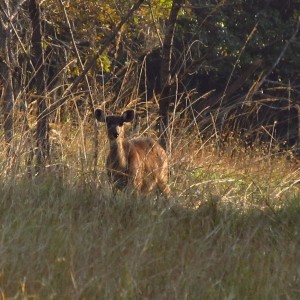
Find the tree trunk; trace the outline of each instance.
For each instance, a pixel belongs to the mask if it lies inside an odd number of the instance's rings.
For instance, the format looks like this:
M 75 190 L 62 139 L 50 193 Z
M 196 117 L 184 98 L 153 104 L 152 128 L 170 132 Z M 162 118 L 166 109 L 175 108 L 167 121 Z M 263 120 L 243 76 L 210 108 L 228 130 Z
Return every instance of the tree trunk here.
M 49 155 L 49 131 L 48 116 L 44 115 L 41 119 L 39 116 L 47 109 L 46 95 L 47 97 L 46 77 L 45 79 L 46 71 L 44 59 L 44 53 L 42 45 L 42 37 L 41 14 L 40 7 L 37 0 L 29 0 L 29 13 L 32 25 L 33 30 L 31 42 L 32 42 L 32 63 L 34 67 L 34 76 L 36 88 L 38 96 L 37 103 L 37 124 L 36 135 L 37 141 L 36 164 L 36 168 L 38 173 L 44 169 Z
M 173 42 L 174 34 L 178 13 L 184 1 L 185 0 L 174 0 L 171 9 L 169 18 L 167 22 L 165 37 L 164 39 L 162 52 L 161 73 L 161 87 L 159 104 L 160 124 L 160 143 L 166 150 L 169 138 L 169 118 L 168 114 L 170 101 L 171 75 L 171 71 L 172 59 L 171 61 Z
M 14 96 L 13 88 L 12 71 L 12 65 L 9 53 L 11 36 L 10 28 L 8 20 L 6 22 L 8 12 L 5 12 L 3 7 L 1 7 L 0 16 L 0 57 L 4 58 L 0 62 L 0 80 L 2 81 L 4 89 L 3 88 L 2 97 L 4 122 L 3 125 L 4 131 L 5 141 L 8 147 L 7 155 L 9 155 L 10 151 L 10 145 L 13 135 L 13 118 Z

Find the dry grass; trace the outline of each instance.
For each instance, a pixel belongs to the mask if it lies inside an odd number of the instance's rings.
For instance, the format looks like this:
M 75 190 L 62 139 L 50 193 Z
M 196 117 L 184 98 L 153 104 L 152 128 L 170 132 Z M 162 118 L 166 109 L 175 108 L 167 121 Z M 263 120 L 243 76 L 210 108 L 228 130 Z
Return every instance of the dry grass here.
M 168 204 L 161 198 L 133 198 L 127 193 L 112 194 L 102 167 L 105 147 L 101 148 L 98 174 L 91 172 L 91 143 L 86 140 L 83 148 L 83 136 L 79 133 L 61 130 L 68 133 L 62 139 L 69 143 L 62 143 L 56 140 L 58 167 L 50 170 L 46 176 L 28 179 L 21 171 L 8 179 L 4 172 L 1 186 L 0 237 L 0 292 L 3 299 L 230 299 L 296 299 L 300 297 L 300 260 L 299 243 L 300 213 L 298 180 L 300 171 L 296 162 L 292 162 L 281 156 L 266 155 L 256 151 L 247 154 L 237 147 L 233 156 L 231 146 L 222 151 L 180 138 L 173 149 L 171 164 L 172 168 L 171 185 L 174 195 Z

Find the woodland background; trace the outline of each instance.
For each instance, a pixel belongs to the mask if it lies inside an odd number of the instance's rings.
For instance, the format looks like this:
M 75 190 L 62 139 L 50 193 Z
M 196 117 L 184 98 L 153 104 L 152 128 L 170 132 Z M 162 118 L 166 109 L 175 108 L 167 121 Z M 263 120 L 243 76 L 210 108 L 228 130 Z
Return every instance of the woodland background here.
M 253 0 L 215 1 L 170 1 L 166 0 L 113 2 L 107 1 L 52 1 L 16 0 L 1 2 L 0 32 L 1 128 L 8 157 L 23 155 L 27 165 L 42 167 L 51 162 L 51 126 L 72 123 L 93 122 L 92 112 L 97 105 L 114 111 L 129 107 L 137 108 L 140 118 L 150 116 L 154 121 L 154 130 L 158 130 L 163 145 L 168 146 L 171 122 L 173 130 L 184 130 L 188 134 L 187 128 L 196 128 L 201 138 L 212 139 L 219 144 L 236 137 L 246 146 L 263 143 L 270 143 L 297 150 L 300 138 L 299 107 L 299 70 L 300 66 L 299 21 L 299 0 L 280 1 L 276 0 L 257 1 Z M 16 155 L 16 145 L 22 131 L 22 148 Z M 95 159 L 98 145 L 95 140 Z

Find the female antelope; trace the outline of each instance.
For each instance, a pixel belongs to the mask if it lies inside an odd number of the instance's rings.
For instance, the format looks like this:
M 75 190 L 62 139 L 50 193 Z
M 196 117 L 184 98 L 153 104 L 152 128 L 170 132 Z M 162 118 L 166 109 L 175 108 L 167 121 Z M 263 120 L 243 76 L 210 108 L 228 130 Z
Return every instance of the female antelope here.
M 151 138 L 142 138 L 126 139 L 124 136 L 124 123 L 132 122 L 134 118 L 134 110 L 127 110 L 120 115 L 105 115 L 104 111 L 100 109 L 95 109 L 95 116 L 98 122 L 106 122 L 108 136 L 110 144 L 110 149 L 106 163 L 107 173 L 112 184 L 119 189 L 123 189 L 129 185 L 131 185 L 135 191 L 139 192 L 148 193 L 157 187 L 163 193 L 165 197 L 168 197 L 170 190 L 168 184 L 168 164 L 166 152 L 160 145 Z

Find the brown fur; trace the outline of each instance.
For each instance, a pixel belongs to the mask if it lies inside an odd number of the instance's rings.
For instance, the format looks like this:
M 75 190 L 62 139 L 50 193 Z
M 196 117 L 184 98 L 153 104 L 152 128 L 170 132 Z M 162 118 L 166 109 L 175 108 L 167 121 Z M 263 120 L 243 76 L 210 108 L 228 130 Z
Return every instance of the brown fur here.
M 126 111 L 120 116 L 106 116 L 102 110 L 99 109 L 94 112 L 97 120 L 101 122 L 106 122 L 110 146 L 110 151 L 107 158 L 106 165 L 107 170 L 110 181 L 120 190 L 130 185 L 137 192 L 148 193 L 157 188 L 163 193 L 165 197 L 168 197 L 170 190 L 168 184 L 168 164 L 166 152 L 160 145 L 151 138 L 146 138 L 124 139 L 124 122 L 132 122 L 135 113 L 131 110 Z

